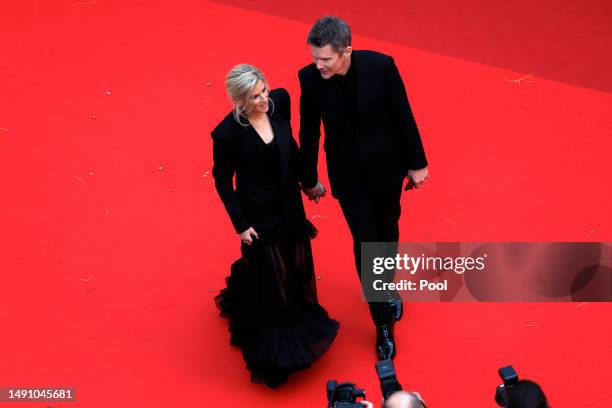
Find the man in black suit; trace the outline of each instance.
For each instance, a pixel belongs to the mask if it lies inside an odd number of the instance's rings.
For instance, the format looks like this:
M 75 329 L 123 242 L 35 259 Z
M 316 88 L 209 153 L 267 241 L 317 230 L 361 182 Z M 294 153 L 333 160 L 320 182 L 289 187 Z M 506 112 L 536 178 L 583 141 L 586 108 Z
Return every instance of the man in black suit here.
M 318 20 L 311 29 L 307 39 L 314 62 L 298 71 L 301 90 L 299 136 L 303 159 L 303 192 L 312 200 L 318 201 L 327 191 L 318 179 L 317 168 L 321 120 L 325 131 L 324 147 L 332 196 L 338 199 L 353 238 L 356 267 L 361 280 L 361 242 L 386 242 L 397 243 L 399 236 L 400 198 L 404 179 L 408 177 L 406 188 L 419 188 L 428 178 L 427 162 L 418 130 L 412 114 L 403 83 L 393 58 L 373 51 L 353 51 L 351 45 L 351 32 L 349 26 L 340 18 L 327 16 Z M 401 300 L 394 291 L 386 302 L 369 302 L 370 312 L 377 329 L 376 351 L 379 359 L 393 358 L 396 352 L 393 336 L 394 321 L 401 317 L 402 309 Z

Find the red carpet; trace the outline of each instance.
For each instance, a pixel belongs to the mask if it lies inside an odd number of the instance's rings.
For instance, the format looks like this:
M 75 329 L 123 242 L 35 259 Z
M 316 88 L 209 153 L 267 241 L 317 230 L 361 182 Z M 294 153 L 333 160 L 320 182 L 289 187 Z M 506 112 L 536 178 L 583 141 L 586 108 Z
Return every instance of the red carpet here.
M 292 95 L 296 131 L 298 100 L 297 69 L 310 61 L 304 40 L 312 19 L 298 2 L 293 11 L 260 3 L 255 11 L 204 1 L 80 1 L 16 2 L 0 6 L 0 169 L 2 192 L 0 219 L 0 386 L 75 386 L 77 403 L 0 403 L 17 407 L 81 407 L 324 406 L 326 379 L 350 380 L 367 389 L 370 400 L 378 401 L 381 395 L 374 371 L 373 336 L 366 305 L 361 301 L 352 263 L 349 236 L 337 204 L 330 196 L 306 209 L 321 232 L 314 245 L 321 302 L 342 325 L 337 341 L 321 361 L 275 392 L 249 382 L 239 350 L 229 347 L 226 322 L 218 317 L 212 301 L 238 252 L 238 241 L 213 187 L 210 130 L 229 109 L 222 82 L 229 68 L 240 61 L 254 63 L 266 73 L 272 87 L 286 87 Z M 420 5 L 409 8 L 376 6 L 376 22 L 368 32 L 367 11 L 357 3 L 338 3 L 335 11 L 355 24 L 354 48 L 378 50 L 396 56 L 427 150 L 432 178 L 426 189 L 404 195 L 400 237 L 406 241 L 611 241 L 610 178 L 612 83 L 608 49 L 610 5 L 593 0 L 556 8 L 551 1 L 529 6 L 523 20 L 503 16 L 516 14 L 522 4 L 504 1 L 495 14 L 492 5 L 472 0 L 464 8 Z M 540 382 L 555 407 L 607 407 L 611 398 L 609 366 L 612 361 L 611 304 L 420 304 L 407 304 L 407 313 L 397 330 L 399 353 L 396 362 L 400 381 L 408 389 L 420 391 L 430 407 L 490 407 L 497 379 L 496 368 L 511 362 L 522 376 Z M 518 46 L 494 47 L 488 33 L 497 40 L 533 34 L 523 55 Z M 393 28 L 387 37 L 382 29 L 385 14 L 400 22 L 403 15 L 413 23 Z M 312 18 L 324 11 L 323 2 L 314 2 Z M 477 32 L 478 46 L 459 33 Z M 568 46 L 550 48 L 556 40 Z

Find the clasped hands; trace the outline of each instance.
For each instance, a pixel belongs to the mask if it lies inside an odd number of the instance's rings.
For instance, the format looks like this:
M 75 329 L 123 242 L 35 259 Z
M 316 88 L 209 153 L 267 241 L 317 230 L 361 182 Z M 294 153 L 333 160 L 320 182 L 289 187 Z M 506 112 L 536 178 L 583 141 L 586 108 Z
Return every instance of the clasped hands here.
M 317 183 L 314 187 L 310 188 L 306 188 L 302 185 L 302 190 L 306 196 L 307 196 L 310 201 L 315 201 L 317 204 L 322 196 L 323 198 L 326 194 L 326 190 L 324 185 L 319 181 L 317 181 Z

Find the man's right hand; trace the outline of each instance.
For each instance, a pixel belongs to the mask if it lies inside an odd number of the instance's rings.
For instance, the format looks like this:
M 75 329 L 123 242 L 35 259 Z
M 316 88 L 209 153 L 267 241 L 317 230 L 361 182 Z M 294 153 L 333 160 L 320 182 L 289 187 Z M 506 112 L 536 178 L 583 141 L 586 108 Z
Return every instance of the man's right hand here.
M 326 190 L 323 184 L 319 181 L 317 181 L 317 183 L 314 187 L 310 188 L 303 188 L 303 192 L 307 195 L 308 199 L 312 201 L 313 199 L 317 204 L 320 199 L 320 198 L 325 196 L 326 192 Z
M 253 242 L 253 236 L 256 240 L 257 239 L 259 238 L 257 233 L 253 227 L 249 227 L 248 229 L 243 232 L 239 234 L 240 236 L 241 241 L 250 246 Z

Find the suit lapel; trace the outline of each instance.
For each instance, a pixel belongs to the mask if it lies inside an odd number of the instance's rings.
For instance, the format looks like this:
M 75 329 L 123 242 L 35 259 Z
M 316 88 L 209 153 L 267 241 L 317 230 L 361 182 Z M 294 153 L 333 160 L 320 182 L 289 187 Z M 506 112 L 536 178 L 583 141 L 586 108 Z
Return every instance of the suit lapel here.
M 325 80 L 321 78 L 323 82 L 324 96 L 326 101 L 328 101 L 330 109 L 329 109 L 333 116 L 337 120 L 344 130 L 350 134 L 352 134 L 354 130 L 353 124 L 350 121 L 347 116 L 343 105 L 340 99 L 339 90 L 336 84 L 333 80 Z
M 360 63 L 360 56 L 359 51 L 354 51 L 351 56 L 351 62 L 355 78 L 355 90 L 357 98 L 357 108 L 358 118 L 362 116 L 363 112 L 365 111 L 366 101 L 365 95 L 367 95 L 368 91 L 368 80 L 364 65 Z

